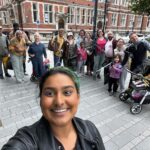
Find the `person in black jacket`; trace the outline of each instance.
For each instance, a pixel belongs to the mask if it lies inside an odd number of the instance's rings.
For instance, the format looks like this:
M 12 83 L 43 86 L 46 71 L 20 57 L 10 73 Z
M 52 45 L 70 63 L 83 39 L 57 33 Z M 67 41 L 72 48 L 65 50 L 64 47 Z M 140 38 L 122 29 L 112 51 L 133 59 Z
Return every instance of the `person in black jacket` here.
M 129 36 L 131 44 L 131 45 L 128 46 L 125 51 L 125 55 L 123 60 L 122 62 L 122 66 L 124 66 L 127 62 L 129 57 L 131 57 L 132 61 L 131 62 L 130 70 L 134 72 L 138 72 L 136 73 L 140 72 L 140 71 L 142 68 L 143 63 L 146 58 L 147 52 L 148 51 L 150 51 L 150 44 L 145 40 L 139 40 L 139 39 L 136 33 L 134 32 L 132 32 Z
M 75 117 L 80 99 L 79 80 L 77 75 L 70 70 L 64 67 L 56 67 L 51 69 L 41 78 L 39 86 L 40 94 L 39 92 L 40 98 L 40 104 L 43 115 L 41 119 L 34 124 L 30 126 L 24 127 L 18 130 L 14 137 L 11 138 L 2 148 L 2 150 L 16 150 L 14 149 L 21 150 L 94 150 L 105 150 L 103 142 L 98 130 L 92 122 Z

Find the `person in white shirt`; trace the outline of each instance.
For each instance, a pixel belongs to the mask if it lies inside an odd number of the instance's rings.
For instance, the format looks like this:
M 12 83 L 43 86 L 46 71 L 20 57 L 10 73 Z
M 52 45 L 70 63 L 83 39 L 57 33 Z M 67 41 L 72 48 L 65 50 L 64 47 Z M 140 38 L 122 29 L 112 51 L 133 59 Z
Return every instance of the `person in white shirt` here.
M 109 31 L 107 34 L 108 39 L 106 44 L 105 47 L 105 63 L 104 64 L 106 65 L 110 63 L 111 62 L 112 62 L 114 55 L 114 50 L 116 47 L 116 42 L 117 42 L 115 38 L 114 37 L 113 32 Z M 104 84 L 107 84 L 108 83 L 109 75 L 109 67 L 110 66 L 104 68 Z

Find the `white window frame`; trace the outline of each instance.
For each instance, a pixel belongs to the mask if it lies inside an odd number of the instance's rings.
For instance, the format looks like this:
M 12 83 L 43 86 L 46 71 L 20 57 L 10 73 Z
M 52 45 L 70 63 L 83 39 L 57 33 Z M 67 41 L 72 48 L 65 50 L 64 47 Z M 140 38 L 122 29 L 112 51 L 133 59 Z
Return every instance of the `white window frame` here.
M 120 0 L 112 0 L 112 3 L 115 5 L 119 5 Z
M 81 20 L 81 8 L 77 8 L 76 11 L 76 24 L 80 24 Z
M 105 2 L 105 0 L 99 0 L 99 2 Z
M 7 21 L 8 16 L 7 18 L 8 15 L 8 12 L 6 11 L 2 11 L 2 23 L 4 24 L 8 24 L 8 19 Z
M 129 27 L 133 27 L 135 19 L 135 16 L 134 15 L 130 15 L 129 22 Z
M 54 15 L 53 11 L 54 13 L 53 9 L 53 5 L 51 4 L 46 3 L 43 5 L 44 11 L 44 23 L 49 24 L 53 23 L 54 21 Z M 45 11 L 45 5 L 47 5 L 48 9 L 49 10 Z M 48 16 L 47 17 L 48 21 L 46 21 L 45 17 L 47 16 L 45 16 L 47 12 Z M 51 17 L 52 17 L 50 22 L 50 15 L 51 13 Z M 51 6 L 51 12 L 49 8 L 49 7 Z
M 125 27 L 126 25 L 127 15 L 125 14 L 120 14 L 121 19 L 120 22 L 120 26 Z
M 75 9 L 75 7 L 68 7 L 70 11 L 69 10 L 68 23 L 73 24 L 76 22 Z
M 148 15 L 148 18 L 147 27 L 150 28 L 150 17 Z
M 37 22 L 35 21 L 39 20 L 40 22 L 39 17 L 39 3 L 33 2 L 32 5 L 32 22 L 35 23 Z M 37 11 L 36 9 L 37 13 L 37 20 L 35 20 L 34 19 L 34 12 L 33 5 L 36 4 L 37 6 Z
M 85 25 L 86 23 L 86 10 L 87 9 L 83 8 L 81 10 L 81 24 Z
M 136 27 L 141 27 L 142 21 L 142 16 L 138 15 L 140 16 L 137 16 L 137 20 Z
M 93 20 L 92 22 L 93 18 L 93 10 L 91 9 L 87 9 L 87 24 L 92 25 L 92 24 Z
M 112 26 L 116 26 L 118 21 L 118 14 L 116 13 L 112 13 L 112 19 L 111 17 Z M 114 19 L 114 14 L 115 16 L 115 22 L 113 21 Z

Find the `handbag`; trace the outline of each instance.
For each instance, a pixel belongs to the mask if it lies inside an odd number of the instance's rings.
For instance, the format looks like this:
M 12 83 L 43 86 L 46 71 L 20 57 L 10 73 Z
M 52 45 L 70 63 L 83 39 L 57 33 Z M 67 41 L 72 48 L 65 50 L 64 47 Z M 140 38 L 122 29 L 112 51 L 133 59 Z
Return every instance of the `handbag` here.
M 6 68 L 10 70 L 13 70 L 12 63 L 10 57 L 8 57 L 7 64 L 6 63 Z

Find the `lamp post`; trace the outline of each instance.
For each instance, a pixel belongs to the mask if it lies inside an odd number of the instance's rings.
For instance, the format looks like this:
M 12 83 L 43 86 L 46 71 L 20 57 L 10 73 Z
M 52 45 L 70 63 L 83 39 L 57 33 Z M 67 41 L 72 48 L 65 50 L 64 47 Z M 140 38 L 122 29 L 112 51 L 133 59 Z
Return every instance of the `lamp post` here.
M 104 13 L 104 18 L 103 29 L 104 33 L 106 29 L 106 20 L 107 8 L 107 4 L 108 0 L 105 0 Z
M 95 53 L 96 45 L 96 37 L 97 39 L 96 34 L 96 30 L 97 16 L 97 12 L 98 0 L 95 0 L 94 13 L 94 18 L 93 22 L 94 20 L 93 25 L 93 50 Z
M 134 20 L 132 23 L 132 33 L 134 29 Z

